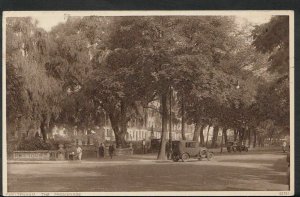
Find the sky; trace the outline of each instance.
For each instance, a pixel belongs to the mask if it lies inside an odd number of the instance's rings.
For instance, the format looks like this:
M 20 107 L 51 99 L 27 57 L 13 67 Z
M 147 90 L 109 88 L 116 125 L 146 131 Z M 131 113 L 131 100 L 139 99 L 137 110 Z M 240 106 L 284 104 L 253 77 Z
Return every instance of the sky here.
M 57 13 L 49 12 L 45 12 L 41 14 L 35 14 L 31 15 L 32 18 L 37 20 L 38 22 L 38 26 L 46 30 L 46 31 L 50 31 L 52 27 L 53 27 L 58 24 L 66 21 L 67 17 L 63 12 L 55 12 Z M 232 14 L 229 15 L 236 15 L 236 17 L 237 23 L 242 24 L 249 22 L 255 25 L 257 25 L 268 22 L 272 16 L 271 13 L 266 12 L 254 13 L 246 12 L 242 12 L 244 13 Z M 73 14 L 70 15 L 79 15 L 75 13 Z M 82 14 L 78 14 L 81 15 L 82 17 Z M 86 14 L 87 13 L 83 14 L 86 15 Z M 225 14 L 228 15 L 228 14 L 229 13 Z
M 52 27 L 53 27 L 60 23 L 66 22 L 66 16 L 63 14 L 57 14 L 53 15 L 49 15 L 35 16 L 31 18 L 38 20 L 38 26 L 46 30 L 46 31 L 50 31 Z

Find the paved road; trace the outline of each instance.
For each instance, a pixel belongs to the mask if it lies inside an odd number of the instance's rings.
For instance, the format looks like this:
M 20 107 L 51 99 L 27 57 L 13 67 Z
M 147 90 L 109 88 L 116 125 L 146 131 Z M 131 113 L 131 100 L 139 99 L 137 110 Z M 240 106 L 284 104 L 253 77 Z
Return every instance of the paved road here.
M 8 192 L 15 192 L 76 192 L 119 191 L 216 191 L 225 190 L 230 191 L 253 190 L 288 190 L 287 179 L 287 165 L 285 155 L 276 153 L 272 154 L 267 154 L 249 154 L 216 156 L 214 160 L 210 161 L 201 161 L 191 160 L 187 162 L 179 162 L 175 163 L 169 161 L 161 162 L 149 159 L 145 156 L 143 158 L 139 156 L 133 157 L 125 161 L 121 161 L 117 159 L 112 161 L 106 160 L 105 162 L 93 161 L 69 162 L 8 163 Z

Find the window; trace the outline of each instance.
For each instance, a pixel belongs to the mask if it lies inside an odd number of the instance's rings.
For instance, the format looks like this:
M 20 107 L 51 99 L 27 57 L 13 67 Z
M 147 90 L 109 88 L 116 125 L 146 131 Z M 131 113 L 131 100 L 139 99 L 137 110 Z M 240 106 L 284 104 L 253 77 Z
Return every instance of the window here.
M 187 148 L 196 148 L 197 147 L 197 143 L 195 142 L 187 142 L 186 145 Z

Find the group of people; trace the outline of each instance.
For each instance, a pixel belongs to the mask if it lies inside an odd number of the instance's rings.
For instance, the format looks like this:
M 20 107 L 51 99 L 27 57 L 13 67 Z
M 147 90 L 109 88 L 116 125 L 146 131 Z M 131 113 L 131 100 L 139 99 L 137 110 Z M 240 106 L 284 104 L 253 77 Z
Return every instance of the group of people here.
M 82 160 L 82 153 L 83 151 L 81 147 L 79 146 L 77 146 L 76 151 L 76 155 L 75 152 L 73 152 L 69 153 L 69 159 L 74 160 L 77 158 L 79 159 L 77 160 Z
M 69 156 L 70 159 L 73 160 L 75 159 L 82 160 L 82 156 L 83 152 L 82 148 L 78 145 L 76 149 L 76 153 L 75 155 L 75 151 L 70 153 Z M 102 142 L 99 147 L 98 154 L 99 154 L 99 158 L 104 158 L 105 154 L 105 146 Z M 114 154 L 115 148 L 113 144 L 110 144 L 108 150 L 110 158 L 112 159 Z
M 99 158 L 104 158 L 105 154 L 105 147 L 103 143 L 101 143 L 99 147 L 99 152 L 98 150 L 99 154 Z M 115 149 L 113 144 L 110 144 L 108 150 L 110 158 L 112 159 Z

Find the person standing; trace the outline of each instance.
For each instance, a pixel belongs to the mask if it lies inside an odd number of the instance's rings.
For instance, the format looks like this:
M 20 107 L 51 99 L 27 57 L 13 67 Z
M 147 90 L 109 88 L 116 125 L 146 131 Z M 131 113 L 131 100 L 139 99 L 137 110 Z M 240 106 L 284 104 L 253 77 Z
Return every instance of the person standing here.
M 113 144 L 110 144 L 109 149 L 109 154 L 111 159 L 112 159 L 114 151 L 115 150 Z
M 167 159 L 171 159 L 171 149 L 170 142 L 167 142 L 166 145 L 166 147 Z
M 286 148 L 287 144 L 285 140 L 284 142 L 283 140 L 282 149 L 284 153 L 286 152 Z
M 104 157 L 104 146 L 102 142 L 99 147 L 99 157 L 102 158 Z
M 143 141 L 142 139 L 143 152 L 144 155 L 146 152 L 146 143 L 145 138 Z
M 76 150 L 76 151 L 78 155 L 78 159 L 81 160 L 82 158 L 82 149 L 79 145 Z

